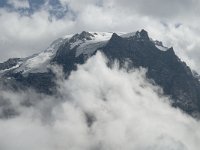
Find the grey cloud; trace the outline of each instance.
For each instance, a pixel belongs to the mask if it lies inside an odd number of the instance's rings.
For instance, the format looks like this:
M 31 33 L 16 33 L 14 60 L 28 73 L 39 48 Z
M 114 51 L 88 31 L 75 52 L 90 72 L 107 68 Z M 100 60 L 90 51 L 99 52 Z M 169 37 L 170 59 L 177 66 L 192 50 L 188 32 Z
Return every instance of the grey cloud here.
M 30 17 L 26 16 L 21 16 L 17 13 L 13 12 L 8 12 L 4 10 L 0 10 L 1 14 L 0 19 L 2 23 L 0 26 L 0 35 L 1 33 L 0 40 L 1 45 L 0 47 L 1 57 L 0 55 L 1 61 L 2 61 L 9 58 L 10 57 L 22 57 L 26 56 L 31 55 L 34 53 L 39 52 L 45 49 L 49 44 L 51 42 L 57 38 L 62 36 L 63 35 L 63 31 L 69 32 L 69 28 L 73 26 L 73 22 L 70 18 L 70 16 L 66 16 L 66 19 L 63 21 L 49 21 L 48 16 L 49 16 L 48 12 L 42 10 L 34 14 Z
M 126 7 L 126 8 L 136 12 L 136 13 L 140 13 L 149 16 L 153 16 L 161 18 L 173 18 L 182 15 L 192 14 L 196 13 L 193 11 L 199 7 L 199 1 L 197 0 L 167 0 L 169 1 L 163 0 L 127 0 L 123 1 L 117 0 L 116 1 L 114 0 L 113 3 L 114 5 L 118 5 L 121 7 L 122 5 L 122 9 Z
M 155 17 L 161 19 L 170 18 L 172 19 L 176 17 L 183 17 L 181 16 L 187 17 L 191 17 L 191 15 L 193 15 L 197 16 L 196 13 L 199 12 L 200 2 L 197 0 L 167 0 L 169 1 L 163 0 L 122 0 L 124 1 L 118 0 L 108 0 L 110 1 L 103 0 L 99 1 L 99 0 L 94 1 L 88 0 L 73 1 L 67 0 L 61 0 L 62 4 L 67 4 L 73 9 L 79 12 L 80 12 L 85 9 L 88 5 L 94 5 L 108 9 L 112 10 L 112 9 L 117 11 L 118 10 L 129 13 L 135 13 L 141 15 Z

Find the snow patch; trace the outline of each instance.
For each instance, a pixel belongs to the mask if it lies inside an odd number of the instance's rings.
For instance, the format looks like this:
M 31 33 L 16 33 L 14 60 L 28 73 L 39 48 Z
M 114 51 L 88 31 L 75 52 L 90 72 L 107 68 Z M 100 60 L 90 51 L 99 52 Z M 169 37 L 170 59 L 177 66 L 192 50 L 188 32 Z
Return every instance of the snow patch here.
M 121 37 L 126 38 L 132 37 L 136 35 L 136 32 L 130 32 L 132 33 L 128 33 L 120 35 Z
M 95 51 L 100 48 L 104 46 L 111 37 L 113 33 L 111 32 L 91 32 L 89 33 L 93 35 L 92 40 L 79 40 L 73 43 L 72 43 L 70 48 L 72 49 L 76 46 L 77 47 L 75 57 L 77 57 L 82 54 L 89 55 L 90 55 Z
M 55 41 L 44 51 L 38 54 L 32 55 L 31 57 L 27 58 L 25 58 L 23 63 L 20 67 L 15 70 L 15 72 L 22 72 L 23 74 L 28 73 L 47 72 L 50 61 L 55 55 L 57 51 L 60 46 L 61 45 L 62 45 L 65 40 L 62 38 L 60 38 Z
M 168 48 L 163 46 L 155 45 L 159 50 L 164 51 L 168 50 Z
M 70 43 L 70 49 L 72 50 L 74 48 L 79 46 L 83 43 L 85 42 L 81 40 L 79 40 L 73 43 Z
M 151 38 L 151 40 L 159 50 L 164 51 L 168 50 L 169 48 L 162 45 L 164 44 L 160 41 L 155 40 L 154 42 Z
M 106 45 L 106 40 L 105 42 L 101 41 L 103 42 L 90 42 L 84 43 L 77 48 L 76 52 L 76 56 L 74 57 L 77 57 L 82 54 L 86 55 L 90 55 L 96 51 L 96 50 L 101 48 L 102 47 Z
M 1 70 L 0 69 L 0 74 L 4 73 L 11 70 L 18 68 L 21 64 L 23 62 L 19 62 L 19 63 L 12 67 L 7 69 Z

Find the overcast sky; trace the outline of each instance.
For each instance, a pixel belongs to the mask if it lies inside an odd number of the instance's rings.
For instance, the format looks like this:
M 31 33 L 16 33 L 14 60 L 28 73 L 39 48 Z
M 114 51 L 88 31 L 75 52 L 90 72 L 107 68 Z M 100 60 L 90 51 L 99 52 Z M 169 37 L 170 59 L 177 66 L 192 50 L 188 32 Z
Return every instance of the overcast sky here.
M 200 52 L 200 36 L 200 26 L 199 28 L 200 20 L 200 0 L 118 0 L 41 0 L 0 0 L 0 63 L 11 57 L 24 57 L 43 50 L 55 39 L 64 35 L 74 33 L 81 32 L 82 30 L 91 31 L 97 31 L 132 32 L 143 28 L 148 31 L 149 35 L 154 39 L 161 40 L 167 46 L 173 46 L 177 55 L 191 67 L 199 72 L 200 72 L 199 62 Z

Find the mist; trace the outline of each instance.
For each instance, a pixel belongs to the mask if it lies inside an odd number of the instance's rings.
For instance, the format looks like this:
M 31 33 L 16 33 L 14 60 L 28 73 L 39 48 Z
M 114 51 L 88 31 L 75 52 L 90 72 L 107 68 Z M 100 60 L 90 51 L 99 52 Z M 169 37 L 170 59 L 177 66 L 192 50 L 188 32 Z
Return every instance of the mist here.
M 57 75 L 58 94 L 53 96 L 49 96 L 37 93 L 30 89 L 25 92 L 14 92 L 1 90 L 0 95 L 0 149 L 5 150 L 85 150 L 181 150 L 198 150 L 200 146 L 200 122 L 184 113 L 180 110 L 170 106 L 170 97 L 164 96 L 161 88 L 152 84 L 150 80 L 146 78 L 146 69 L 142 68 L 127 71 L 126 66 L 119 68 L 117 62 L 110 68 L 106 66 L 107 61 L 103 54 L 98 53 L 92 57 L 83 65 L 78 65 L 78 69 L 70 74 L 69 78 L 65 79 L 61 68 L 54 66 L 54 71 Z

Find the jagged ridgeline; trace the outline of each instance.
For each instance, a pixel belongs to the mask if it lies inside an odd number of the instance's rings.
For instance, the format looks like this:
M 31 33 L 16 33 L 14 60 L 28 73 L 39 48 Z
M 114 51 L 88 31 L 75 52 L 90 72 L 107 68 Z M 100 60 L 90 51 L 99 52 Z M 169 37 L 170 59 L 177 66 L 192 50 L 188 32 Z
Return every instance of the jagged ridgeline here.
M 164 93 L 172 98 L 174 107 L 178 107 L 190 114 L 199 113 L 200 111 L 200 84 L 198 79 L 193 74 L 188 66 L 178 58 L 174 52 L 173 48 L 168 48 L 162 45 L 162 42 L 154 41 L 150 38 L 145 30 L 135 32 L 126 34 L 120 33 L 98 32 L 87 32 L 83 31 L 81 34 L 70 35 L 60 38 L 55 41 L 44 51 L 26 58 L 14 58 L 0 64 L 0 77 L 1 84 L 4 88 L 15 89 L 25 89 L 28 87 L 34 88 L 36 91 L 48 94 L 52 94 L 56 91 L 54 80 L 55 82 L 55 76 L 49 68 L 53 64 L 58 64 L 62 66 L 66 74 L 69 74 L 72 70 L 76 70 L 76 65 L 85 63 L 87 59 L 94 55 L 98 51 L 103 52 L 111 64 L 114 60 L 118 60 L 121 65 L 127 60 L 129 60 L 129 69 L 143 67 L 147 69 L 147 77 L 152 80 L 156 84 L 163 88 Z

